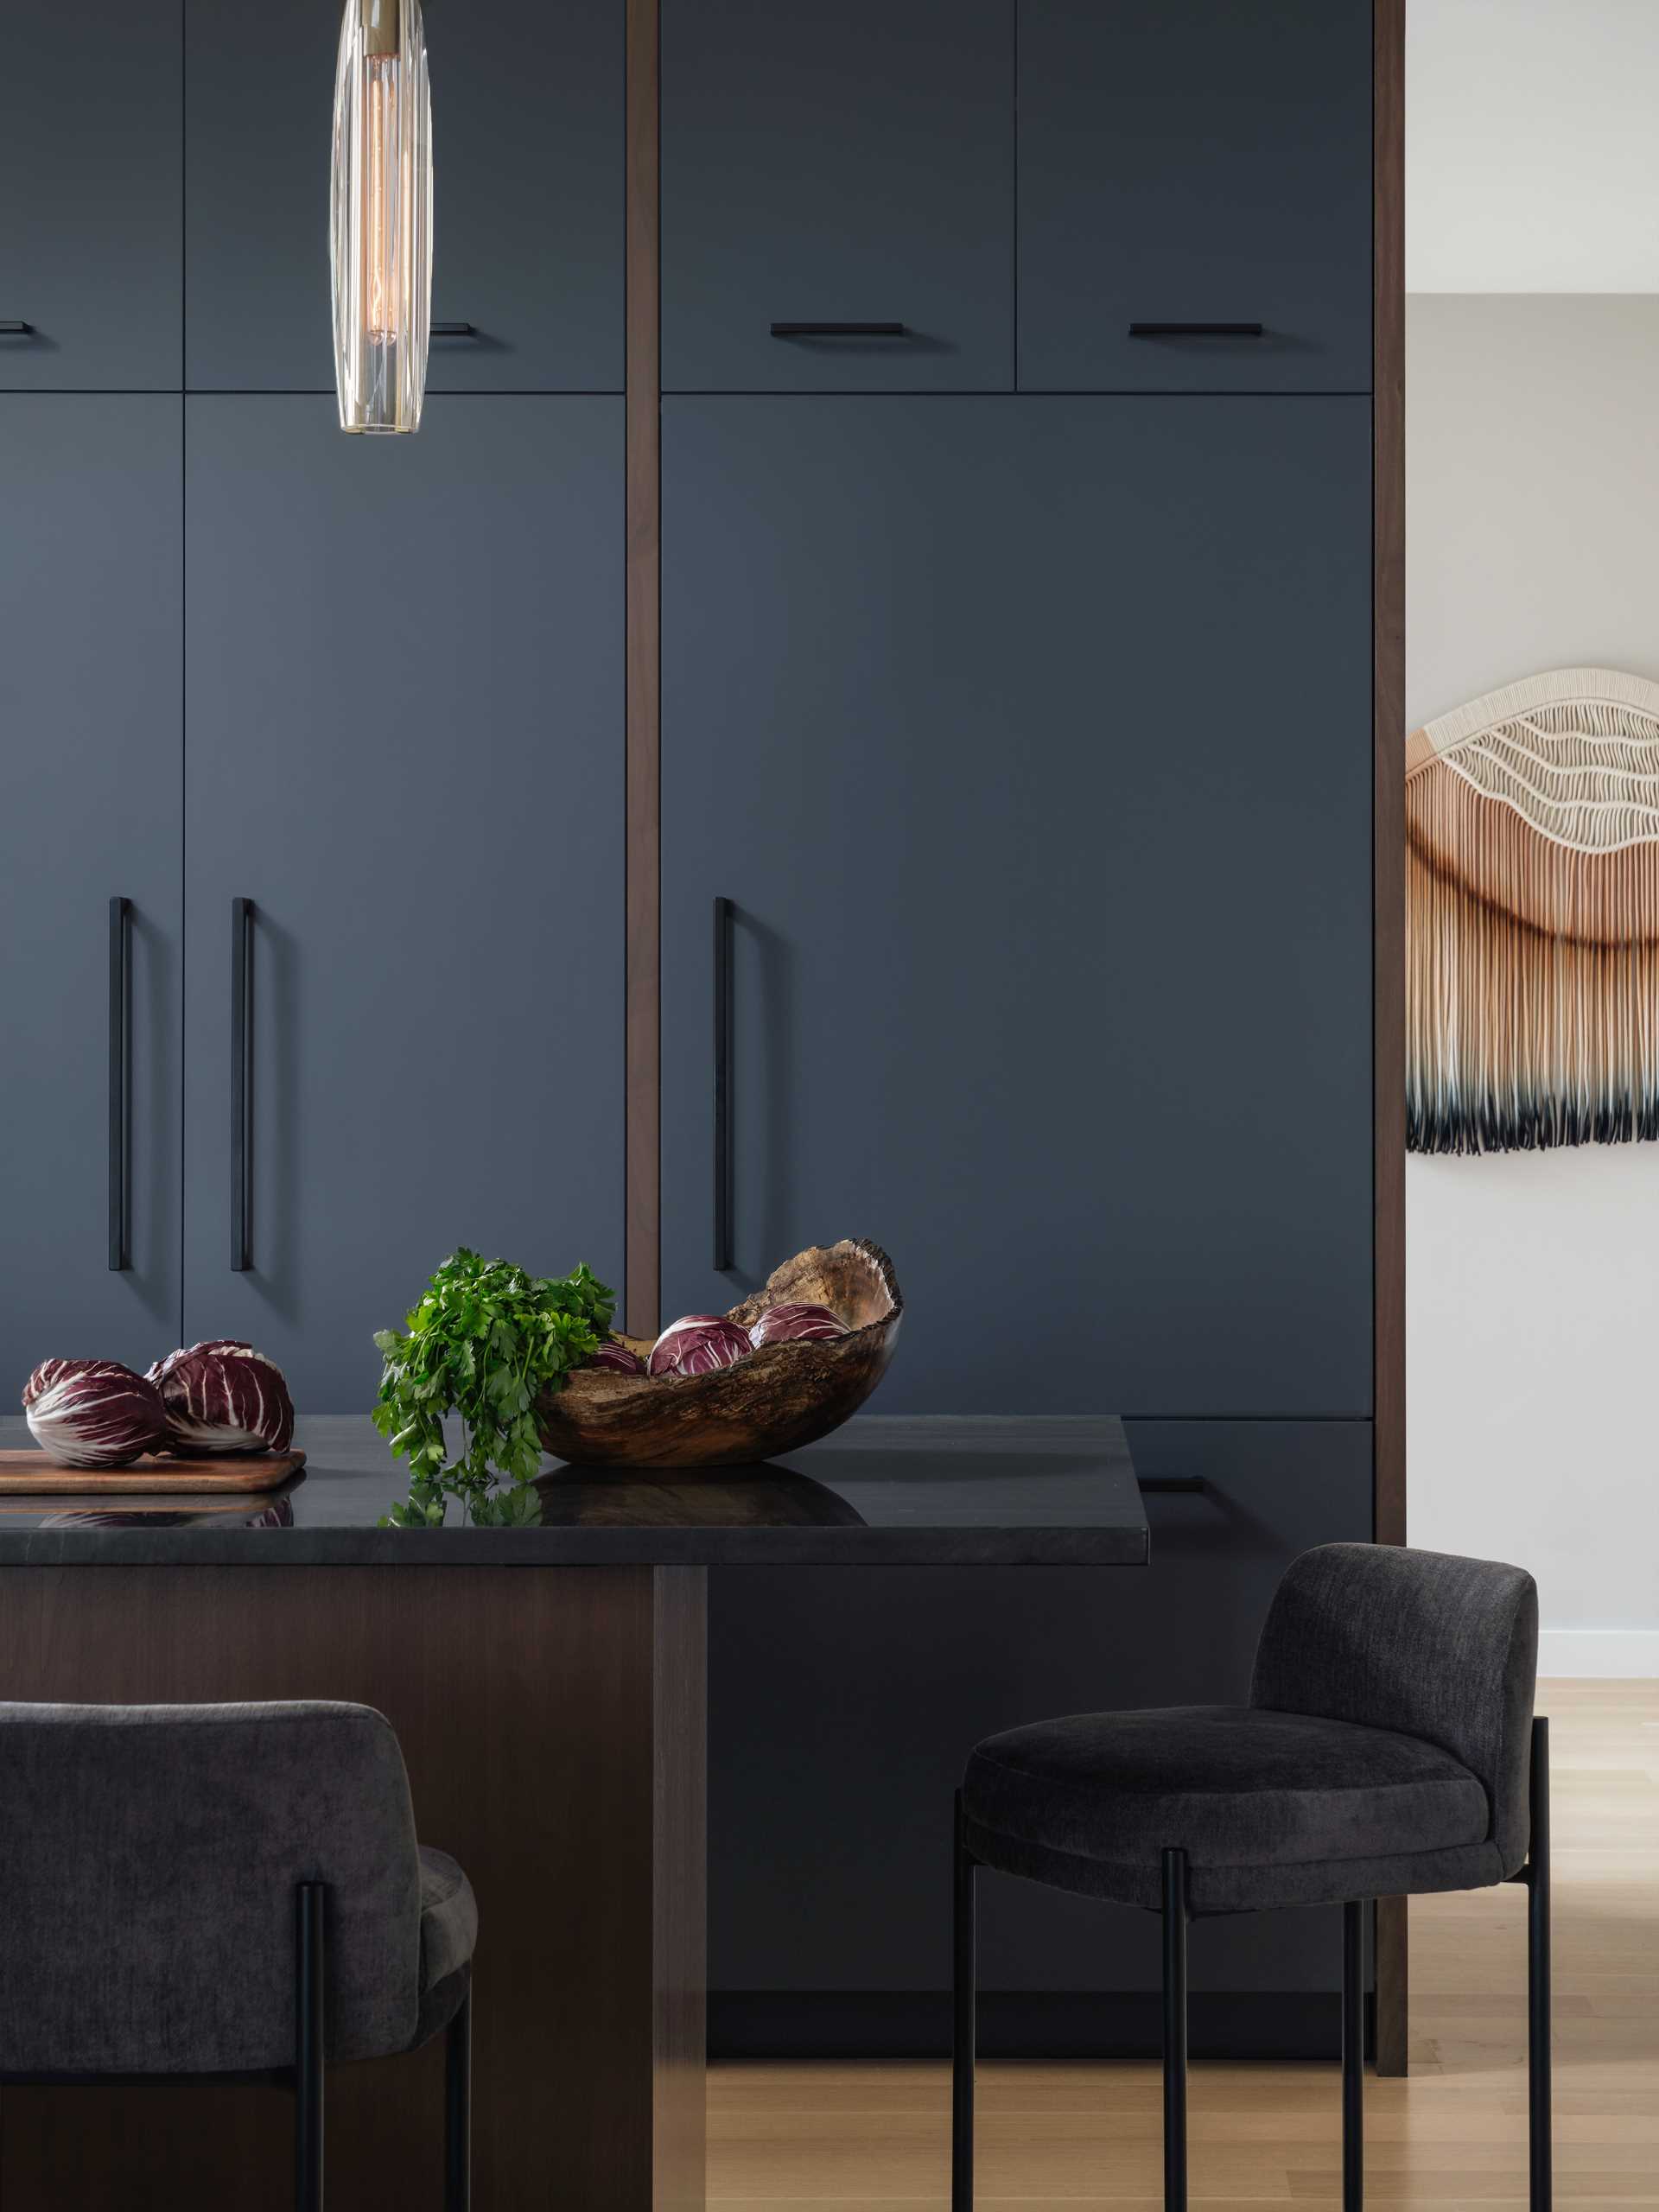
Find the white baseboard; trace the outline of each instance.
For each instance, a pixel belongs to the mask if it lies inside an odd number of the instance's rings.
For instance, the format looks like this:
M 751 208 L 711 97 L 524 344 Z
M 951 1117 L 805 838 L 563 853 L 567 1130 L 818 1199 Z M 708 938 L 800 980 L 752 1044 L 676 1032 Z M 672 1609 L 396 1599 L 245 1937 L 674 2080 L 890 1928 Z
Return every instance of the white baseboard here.
M 1659 1677 L 1659 1630 L 1580 1630 L 1544 1629 L 1540 1633 L 1538 1668 L 1540 1677 L 1617 1679 Z

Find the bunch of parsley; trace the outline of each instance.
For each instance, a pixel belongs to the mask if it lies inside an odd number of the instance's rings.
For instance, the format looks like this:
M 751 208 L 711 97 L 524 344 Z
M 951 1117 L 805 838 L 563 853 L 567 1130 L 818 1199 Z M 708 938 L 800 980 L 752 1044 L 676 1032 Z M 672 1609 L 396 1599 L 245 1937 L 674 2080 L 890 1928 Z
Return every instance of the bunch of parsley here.
M 373 1415 L 375 1426 L 410 1467 L 410 1499 L 392 1507 L 383 1526 L 441 1526 L 452 1496 L 475 1525 L 519 1525 L 537 1518 L 537 1499 L 531 1485 L 541 1462 L 534 1405 L 542 1389 L 560 1388 L 566 1373 L 589 1359 L 611 1325 L 614 1294 L 582 1264 L 566 1279 L 537 1279 L 501 1260 L 487 1261 L 463 1247 L 442 1264 L 402 1330 L 383 1330 L 374 1337 L 385 1364 Z M 453 1411 L 462 1419 L 465 1449 L 453 1463 L 448 1462 L 442 1419 Z M 510 1486 L 498 1495 L 498 1478 Z

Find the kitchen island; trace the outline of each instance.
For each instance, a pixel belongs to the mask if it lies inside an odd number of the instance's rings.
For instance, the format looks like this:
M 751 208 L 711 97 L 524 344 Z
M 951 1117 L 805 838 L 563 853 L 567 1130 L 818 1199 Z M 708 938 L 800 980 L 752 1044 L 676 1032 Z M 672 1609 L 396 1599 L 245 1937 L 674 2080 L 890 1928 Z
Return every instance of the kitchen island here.
M 1138 1566 L 1147 1560 L 1147 1524 L 1122 1426 L 1116 1420 L 865 1419 L 818 1445 L 752 1471 L 622 1473 L 549 1467 L 539 1524 L 511 1529 L 378 1528 L 404 1473 L 365 1420 L 302 1421 L 306 1470 L 283 1491 L 250 1497 L 0 1498 L 0 1685 L 8 1699 L 137 1702 L 344 1697 L 385 1712 L 404 1743 L 421 1838 L 460 1859 L 480 1897 L 474 2107 L 476 2202 L 496 2212 L 696 2208 L 703 2193 L 706 1579 L 710 1565 Z M 289 2111 L 269 2090 L 29 2088 L 0 2097 L 0 2200 L 8 2212 L 139 2212 L 149 2206 L 264 2212 L 289 2202 Z M 334 2202 L 415 2208 L 437 2197 L 442 2107 L 440 2045 L 414 2059 L 343 2066 L 328 2079 L 328 2170 Z M 940 1805 L 940 1941 L 948 1928 L 948 1805 Z M 22 1422 L 0 1422 L 0 1444 L 26 1444 Z

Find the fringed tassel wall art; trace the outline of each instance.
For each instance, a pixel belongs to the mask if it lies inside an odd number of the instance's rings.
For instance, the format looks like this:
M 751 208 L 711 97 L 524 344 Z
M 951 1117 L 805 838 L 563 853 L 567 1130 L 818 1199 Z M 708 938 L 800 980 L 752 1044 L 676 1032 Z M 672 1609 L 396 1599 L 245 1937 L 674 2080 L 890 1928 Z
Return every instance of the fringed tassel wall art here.
M 1659 684 L 1612 671 L 1580 668 L 1537 676 L 1486 696 L 1417 731 L 1407 741 L 1408 1144 L 1415 1152 L 1469 1154 L 1659 1138 Z

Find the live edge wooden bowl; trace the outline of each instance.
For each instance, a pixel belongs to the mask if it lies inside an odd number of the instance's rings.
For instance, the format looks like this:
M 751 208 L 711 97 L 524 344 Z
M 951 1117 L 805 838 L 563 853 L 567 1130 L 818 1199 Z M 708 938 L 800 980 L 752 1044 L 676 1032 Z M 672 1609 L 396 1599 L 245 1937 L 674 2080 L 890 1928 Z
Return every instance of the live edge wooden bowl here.
M 643 1467 L 718 1467 L 752 1464 L 800 1448 L 836 1429 L 868 1398 L 889 1363 L 904 1304 L 887 1253 L 865 1239 L 807 1249 L 776 1269 L 762 1289 L 730 1310 L 730 1318 L 747 1328 L 768 1307 L 791 1300 L 824 1305 L 848 1325 L 849 1334 L 830 1342 L 795 1341 L 767 1345 L 729 1367 L 690 1377 L 632 1376 L 596 1367 L 569 1375 L 562 1390 L 543 1395 L 537 1406 L 542 1440 L 547 1451 L 575 1465 Z M 624 1338 L 644 1358 L 650 1343 Z

